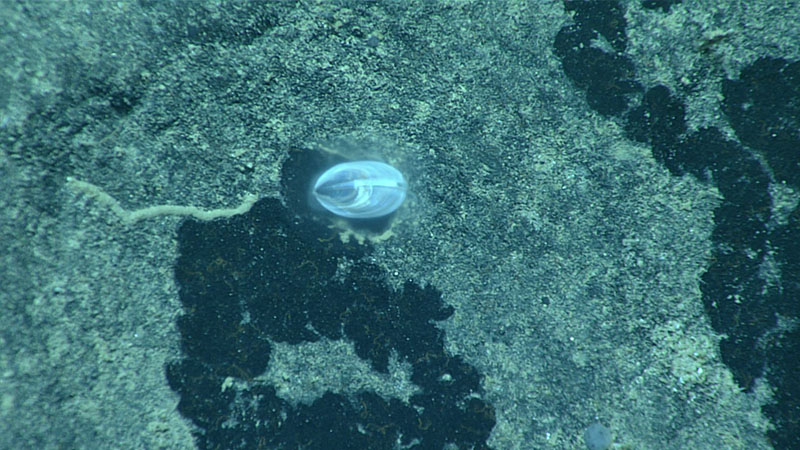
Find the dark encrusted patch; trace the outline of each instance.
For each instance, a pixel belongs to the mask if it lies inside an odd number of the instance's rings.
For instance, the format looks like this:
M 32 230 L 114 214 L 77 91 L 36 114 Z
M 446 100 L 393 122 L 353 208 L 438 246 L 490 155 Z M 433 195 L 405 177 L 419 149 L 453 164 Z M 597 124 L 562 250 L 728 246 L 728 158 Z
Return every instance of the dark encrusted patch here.
M 599 113 L 606 115 L 616 115 L 622 113 L 627 109 L 630 95 L 641 92 L 642 87 L 634 78 L 634 65 L 623 53 L 628 43 L 625 33 L 626 23 L 621 6 L 616 2 L 604 1 L 600 2 L 568 1 L 564 3 L 567 10 L 575 12 L 574 25 L 562 28 L 556 36 L 554 44 L 555 53 L 561 61 L 564 72 L 579 88 L 585 91 L 588 104 Z M 592 45 L 592 41 L 602 37 L 614 51 L 610 52 Z
M 443 332 L 433 323 L 450 317 L 454 310 L 443 303 L 439 291 L 407 281 L 399 293 L 389 288 L 379 267 L 363 260 L 370 247 L 342 243 L 335 231 L 306 215 L 297 216 L 275 199 L 262 199 L 246 214 L 211 222 L 186 221 L 178 231 L 180 254 L 175 270 L 185 313 L 179 320 L 184 358 L 167 367 L 168 384 L 181 396 L 179 411 L 198 426 L 197 441 L 200 448 L 285 448 L 390 449 L 398 442 L 420 448 L 441 448 L 450 442 L 461 448 L 483 448 L 495 423 L 494 408 L 480 399 L 480 374 L 462 359 L 444 351 Z M 310 405 L 293 406 L 276 396 L 274 387 L 251 381 L 268 366 L 271 341 L 295 344 L 323 339 L 353 341 L 357 355 L 369 362 L 375 371 L 387 373 L 391 353 L 412 365 L 411 381 L 421 388 L 408 404 L 367 392 L 351 396 L 328 392 Z M 309 156 L 309 152 L 295 151 L 284 168 L 302 168 L 306 172 L 283 173 L 291 186 L 304 186 L 304 177 L 318 169 L 315 165 L 299 166 L 295 160 Z M 226 376 L 250 382 L 247 390 L 221 389 Z M 342 274 L 338 263 L 349 260 L 349 269 Z M 293 196 L 287 203 L 302 202 Z
M 675 175 L 680 175 L 684 173 L 682 160 L 687 157 L 676 153 L 680 150 L 676 144 L 681 136 L 686 132 L 685 113 L 685 107 L 680 100 L 672 96 L 665 86 L 659 85 L 647 90 L 640 104 L 632 108 L 626 115 L 625 129 L 629 137 L 638 141 L 651 145 L 654 158 L 667 168 Z
M 773 403 L 764 406 L 763 410 L 775 427 L 767 433 L 774 447 L 779 449 L 800 448 L 800 380 L 797 375 L 800 371 L 800 328 L 796 328 L 777 337 L 767 348 L 766 358 L 768 362 L 767 375 L 773 389 Z M 770 304 L 778 314 L 796 321 L 800 318 L 800 207 L 789 216 L 786 223 L 776 228 L 769 238 L 771 248 L 775 249 L 774 257 L 781 270 L 780 286 L 770 290 Z
M 712 240 L 715 244 L 710 264 L 702 278 L 701 290 L 706 311 L 715 330 L 728 336 L 721 343 L 722 360 L 731 368 L 738 385 L 746 389 L 752 389 L 755 379 L 762 375 L 765 362 L 763 351 L 758 342 L 762 335 L 777 323 L 769 299 L 764 292 L 765 281 L 761 275 L 761 268 L 767 249 L 767 223 L 770 218 L 769 178 L 757 160 L 738 144 L 725 139 L 721 132 L 714 128 L 698 130 L 682 143 L 682 153 L 687 156 L 686 169 L 698 178 L 714 182 L 724 198 L 714 212 L 715 227 L 712 233 Z
M 725 99 L 723 108 L 740 140 L 745 144 L 762 152 L 778 180 L 790 184 L 796 189 L 800 189 L 800 127 L 800 62 L 791 62 L 778 58 L 761 58 L 743 69 L 738 80 L 724 80 L 722 90 Z
M 718 188 L 724 199 L 714 213 L 713 254 L 701 285 L 704 306 L 714 329 L 728 336 L 721 341 L 721 356 L 742 389 L 752 389 L 757 378 L 766 375 L 776 390 L 774 404 L 763 407 L 776 428 L 768 433 L 775 448 L 800 448 L 800 384 L 792 375 L 798 371 L 798 332 L 775 333 L 778 315 L 797 320 L 800 316 L 800 212 L 794 210 L 786 225 L 772 225 L 769 170 L 778 182 L 800 187 L 800 72 L 800 63 L 763 57 L 744 69 L 737 80 L 723 80 L 724 110 L 742 144 L 729 140 L 716 128 L 701 129 L 686 136 L 685 101 L 661 85 L 648 89 L 639 104 L 631 107 L 624 115 L 624 126 L 629 138 L 651 145 L 654 157 L 675 176 L 691 175 Z M 589 2 L 565 1 L 566 8 L 575 12 L 575 24 L 561 29 L 554 42 L 555 53 L 561 59 L 565 74 L 587 93 L 587 104 L 603 115 L 617 115 L 625 112 L 629 93 L 639 90 L 634 78 L 635 67 L 625 55 L 607 53 L 591 46 L 594 39 L 602 35 L 616 52 L 624 50 L 624 15 L 617 2 Z M 768 285 L 764 277 L 763 264 L 768 253 L 780 267 L 779 286 Z M 674 1 L 645 1 L 644 7 L 668 9 Z M 761 153 L 769 167 L 765 169 L 752 151 Z

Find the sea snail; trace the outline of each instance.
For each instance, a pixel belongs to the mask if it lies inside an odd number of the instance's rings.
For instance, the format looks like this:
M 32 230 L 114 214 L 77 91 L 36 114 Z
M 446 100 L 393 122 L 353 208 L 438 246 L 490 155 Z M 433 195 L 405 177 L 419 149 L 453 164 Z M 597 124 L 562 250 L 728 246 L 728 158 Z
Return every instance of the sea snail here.
M 329 211 L 339 216 L 351 219 L 372 219 L 388 215 L 398 209 L 406 197 L 407 184 L 402 174 L 392 166 L 378 161 L 352 161 L 335 165 L 323 173 L 316 181 L 313 188 L 313 196 L 319 204 Z

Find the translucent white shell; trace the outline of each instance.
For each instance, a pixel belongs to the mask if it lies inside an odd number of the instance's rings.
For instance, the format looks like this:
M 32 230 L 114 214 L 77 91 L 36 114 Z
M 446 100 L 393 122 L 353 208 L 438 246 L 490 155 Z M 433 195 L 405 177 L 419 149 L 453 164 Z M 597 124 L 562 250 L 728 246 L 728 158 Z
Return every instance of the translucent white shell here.
M 357 219 L 367 219 L 385 216 L 397 210 L 406 198 L 407 184 L 402 174 L 395 168 L 385 163 L 374 161 L 353 161 L 336 165 L 327 170 L 316 180 L 313 190 L 314 198 L 326 209 L 335 214 L 346 218 Z

